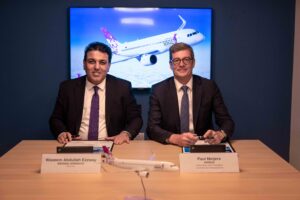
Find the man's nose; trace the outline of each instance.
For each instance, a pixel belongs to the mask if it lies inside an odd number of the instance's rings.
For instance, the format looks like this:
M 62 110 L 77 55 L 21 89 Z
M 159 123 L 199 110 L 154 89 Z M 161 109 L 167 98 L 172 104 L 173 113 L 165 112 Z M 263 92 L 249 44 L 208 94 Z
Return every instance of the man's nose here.
M 179 67 L 184 67 L 185 65 L 183 61 L 184 60 L 180 60 Z
M 100 63 L 96 62 L 95 66 L 94 64 L 94 69 L 98 69 L 96 70 L 100 69 Z

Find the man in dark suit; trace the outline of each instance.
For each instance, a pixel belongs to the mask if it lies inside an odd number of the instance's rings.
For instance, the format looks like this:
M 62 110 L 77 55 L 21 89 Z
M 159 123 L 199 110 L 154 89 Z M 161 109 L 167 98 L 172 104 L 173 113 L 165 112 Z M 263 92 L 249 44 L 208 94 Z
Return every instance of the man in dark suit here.
M 228 112 L 219 89 L 214 81 L 198 76 L 191 74 L 195 64 L 195 60 L 192 47 L 184 43 L 177 43 L 170 47 L 170 68 L 172 69 L 174 76 L 154 85 L 153 85 L 150 98 L 150 107 L 148 120 L 147 133 L 149 138 L 165 144 L 168 143 L 180 146 L 186 146 L 193 145 L 198 140 L 198 136 L 203 136 L 209 143 L 216 144 L 231 136 L 234 130 L 234 123 Z M 216 130 L 213 129 L 212 117 L 214 113 L 216 124 L 220 127 Z
M 86 72 L 86 76 L 70 80 L 65 81 L 61 83 L 57 99 L 54 110 L 49 120 L 50 128 L 57 139 L 60 143 L 66 143 L 74 137 L 85 140 L 90 139 L 102 139 L 113 140 L 115 144 L 129 143 L 129 140 L 134 138 L 139 132 L 142 126 L 141 109 L 140 105 L 137 105 L 131 89 L 131 83 L 107 74 L 110 67 L 112 55 L 111 49 L 107 45 L 97 42 L 89 44 L 86 48 L 83 63 Z

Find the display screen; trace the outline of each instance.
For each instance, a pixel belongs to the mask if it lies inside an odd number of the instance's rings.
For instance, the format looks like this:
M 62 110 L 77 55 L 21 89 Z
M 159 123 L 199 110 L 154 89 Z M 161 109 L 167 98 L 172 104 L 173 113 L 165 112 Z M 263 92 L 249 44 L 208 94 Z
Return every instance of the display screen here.
M 70 72 L 71 78 L 76 78 L 85 75 L 83 67 L 83 60 L 85 47 L 90 43 L 95 41 L 102 42 L 110 46 L 113 52 L 111 66 L 108 73 L 117 77 L 128 80 L 132 83 L 133 88 L 149 88 L 154 84 L 163 80 L 173 75 L 169 63 L 169 48 L 173 43 L 183 42 L 189 44 L 193 47 L 196 61 L 193 73 L 206 78 L 210 78 L 211 68 L 211 35 L 212 13 L 212 9 L 188 8 L 103 8 L 77 8 L 70 8 Z

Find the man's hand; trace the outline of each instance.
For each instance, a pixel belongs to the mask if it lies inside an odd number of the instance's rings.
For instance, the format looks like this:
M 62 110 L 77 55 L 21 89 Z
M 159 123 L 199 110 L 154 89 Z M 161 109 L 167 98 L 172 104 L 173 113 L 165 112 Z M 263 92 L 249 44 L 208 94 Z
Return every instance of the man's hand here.
M 59 134 L 57 138 L 58 142 L 62 144 L 69 143 L 67 142 L 72 141 L 72 134 L 69 132 L 63 132 Z
M 225 134 L 220 131 L 208 130 L 203 136 L 204 138 L 208 138 L 204 140 L 210 144 L 218 144 L 224 139 L 225 135 Z
M 179 146 L 189 146 L 193 145 L 197 142 L 198 138 L 195 134 L 188 132 L 180 134 L 172 134 L 169 139 L 169 141 L 170 143 L 175 144 Z
M 127 143 L 129 144 L 130 139 L 128 133 L 126 131 L 122 131 L 121 133 L 115 136 L 105 138 L 107 139 L 105 140 L 111 140 L 115 143 L 113 144 L 120 144 Z

